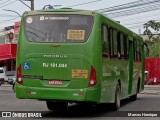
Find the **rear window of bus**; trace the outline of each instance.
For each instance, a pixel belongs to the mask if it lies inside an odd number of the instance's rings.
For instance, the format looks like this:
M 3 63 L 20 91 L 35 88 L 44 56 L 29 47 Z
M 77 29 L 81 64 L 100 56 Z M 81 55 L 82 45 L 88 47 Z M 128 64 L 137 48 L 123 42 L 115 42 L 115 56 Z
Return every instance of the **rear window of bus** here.
M 29 42 L 55 42 L 66 43 L 70 42 L 75 43 L 79 42 L 81 43 L 86 41 L 89 36 L 92 29 L 93 23 L 93 16 L 85 15 L 59 15 L 55 14 L 57 15 L 39 15 L 29 16 L 25 17 L 25 26 L 26 36 Z

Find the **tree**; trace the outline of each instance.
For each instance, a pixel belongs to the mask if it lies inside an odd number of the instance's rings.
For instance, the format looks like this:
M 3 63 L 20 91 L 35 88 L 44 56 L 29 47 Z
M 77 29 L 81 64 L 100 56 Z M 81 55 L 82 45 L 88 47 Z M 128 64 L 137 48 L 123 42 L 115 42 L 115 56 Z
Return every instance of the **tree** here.
M 148 38 L 148 42 L 147 40 L 146 42 L 148 45 L 150 49 L 150 56 L 148 57 L 160 57 L 160 36 L 159 38 L 160 34 L 159 32 L 160 28 L 160 22 L 156 22 L 155 20 L 152 20 L 148 21 L 148 22 L 144 24 L 144 29 L 145 29 L 143 34 L 148 36 L 149 40 Z M 154 37 L 153 31 L 157 33 L 156 34 L 158 36 Z
M 152 20 L 148 21 L 148 22 L 144 24 L 144 29 L 145 29 L 143 34 L 146 35 L 148 35 L 149 39 L 150 42 L 153 37 L 153 33 L 150 31 L 156 31 L 156 34 L 160 34 L 158 33 L 160 29 L 160 22 L 156 22 L 155 20 Z

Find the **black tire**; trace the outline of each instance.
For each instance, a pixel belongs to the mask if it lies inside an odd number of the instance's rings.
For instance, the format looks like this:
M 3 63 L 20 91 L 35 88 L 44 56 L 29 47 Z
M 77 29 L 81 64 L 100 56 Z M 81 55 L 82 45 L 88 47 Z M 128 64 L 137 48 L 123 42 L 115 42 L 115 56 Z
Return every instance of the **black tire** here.
M 68 104 L 67 102 L 56 102 L 50 101 L 46 101 L 46 104 L 49 110 L 63 110 L 67 108 Z
M 4 81 L 0 81 L 0 87 L 3 83 L 4 85 Z
M 14 92 L 16 92 L 15 83 L 13 83 L 12 88 Z
M 3 79 L 0 79 L 0 87 L 3 83 Z
M 116 111 L 120 108 L 121 100 L 121 89 L 119 84 L 118 83 L 116 87 L 115 98 L 115 102 L 113 104 L 113 110 Z

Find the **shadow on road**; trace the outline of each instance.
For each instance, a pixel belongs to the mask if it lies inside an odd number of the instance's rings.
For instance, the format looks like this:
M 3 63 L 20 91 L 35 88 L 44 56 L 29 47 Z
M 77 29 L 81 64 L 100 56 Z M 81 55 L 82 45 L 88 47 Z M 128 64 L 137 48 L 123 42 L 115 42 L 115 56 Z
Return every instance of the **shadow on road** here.
M 102 116 L 106 117 L 104 116 L 116 117 L 116 113 L 118 114 L 119 111 L 113 111 L 112 108 L 112 104 L 100 104 L 95 106 L 83 105 L 74 104 L 74 105 L 69 106 L 68 108 L 64 110 L 54 111 L 48 111 L 47 113 L 47 111 L 43 113 L 43 117 L 62 118 L 72 118 L 79 117 L 81 118 L 86 117 L 84 118 L 89 117 L 98 117 Z M 121 101 L 121 107 L 123 107 L 128 104 L 132 102 L 128 99 L 126 99 Z

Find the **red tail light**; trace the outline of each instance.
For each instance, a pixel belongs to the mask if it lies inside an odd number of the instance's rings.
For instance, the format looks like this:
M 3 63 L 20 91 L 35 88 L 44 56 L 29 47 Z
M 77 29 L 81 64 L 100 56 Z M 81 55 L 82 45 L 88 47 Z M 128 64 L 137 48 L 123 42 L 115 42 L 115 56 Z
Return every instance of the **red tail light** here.
M 23 79 L 22 74 L 22 68 L 20 64 L 17 70 L 17 83 L 21 84 L 22 85 L 23 85 L 23 81 L 22 77 Z
M 96 71 L 94 67 L 92 66 L 91 65 L 90 76 L 88 87 L 92 87 L 96 85 L 97 84 L 96 75 Z

